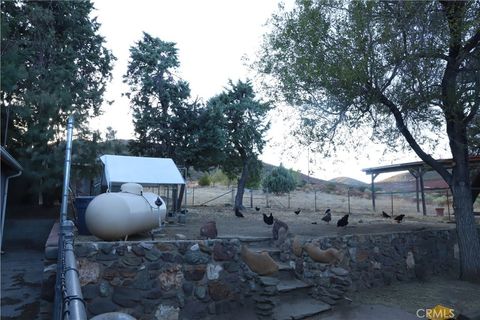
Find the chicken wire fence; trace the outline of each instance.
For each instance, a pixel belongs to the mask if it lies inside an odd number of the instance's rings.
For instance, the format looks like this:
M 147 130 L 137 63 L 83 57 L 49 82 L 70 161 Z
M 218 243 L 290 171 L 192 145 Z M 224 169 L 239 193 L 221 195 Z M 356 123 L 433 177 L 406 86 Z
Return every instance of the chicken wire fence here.
M 423 212 L 420 192 L 418 200 L 416 191 L 409 191 L 393 192 L 379 191 L 375 193 L 375 211 L 372 205 L 372 192 L 367 189 L 352 188 L 347 190 L 327 192 L 323 192 L 312 190 L 298 190 L 284 194 L 278 194 L 268 193 L 261 190 L 245 189 L 243 200 L 243 205 L 247 208 L 270 208 L 278 210 L 295 210 L 324 211 L 329 207 L 337 212 L 354 213 L 372 213 L 384 211 L 389 214 L 397 214 L 407 212 L 412 214 L 417 212 L 420 216 Z M 191 187 L 186 189 L 183 205 L 188 207 L 203 206 L 222 206 L 226 207 L 233 206 L 236 193 L 236 188 L 216 186 L 217 187 Z M 448 189 L 425 189 L 424 193 L 427 215 L 453 215 L 452 195 Z M 480 204 L 478 200 L 475 205 L 476 212 L 480 209 Z

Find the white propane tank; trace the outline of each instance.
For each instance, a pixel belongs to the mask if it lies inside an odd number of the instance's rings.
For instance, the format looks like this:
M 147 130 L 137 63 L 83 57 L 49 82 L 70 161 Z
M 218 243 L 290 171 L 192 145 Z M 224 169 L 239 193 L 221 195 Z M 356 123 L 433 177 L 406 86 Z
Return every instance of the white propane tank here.
M 149 192 L 143 192 L 143 186 L 133 183 L 126 183 L 121 186 L 121 192 L 114 192 L 101 194 L 94 198 L 89 204 L 86 210 L 85 219 L 88 230 L 94 235 L 104 240 L 116 240 L 121 239 L 128 235 L 151 230 L 160 226 L 166 215 L 166 205 L 159 195 Z M 161 205 L 157 207 L 156 200 L 161 199 Z

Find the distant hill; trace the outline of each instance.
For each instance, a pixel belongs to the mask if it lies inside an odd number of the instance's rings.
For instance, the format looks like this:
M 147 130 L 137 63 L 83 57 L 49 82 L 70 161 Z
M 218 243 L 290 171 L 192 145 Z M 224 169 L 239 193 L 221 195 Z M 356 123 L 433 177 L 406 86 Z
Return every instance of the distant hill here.
M 369 184 L 352 178 L 346 177 L 338 177 L 336 178 L 331 179 L 328 181 L 332 182 L 344 184 L 353 187 L 364 187 L 369 186 Z
M 405 173 L 401 173 L 391 177 L 381 180 L 375 182 L 375 186 L 387 192 L 392 191 L 415 191 L 415 177 L 407 172 Z M 428 171 L 423 175 L 424 185 L 426 189 L 442 188 L 447 188 L 448 186 L 444 180 L 440 176 L 437 172 L 433 171 Z

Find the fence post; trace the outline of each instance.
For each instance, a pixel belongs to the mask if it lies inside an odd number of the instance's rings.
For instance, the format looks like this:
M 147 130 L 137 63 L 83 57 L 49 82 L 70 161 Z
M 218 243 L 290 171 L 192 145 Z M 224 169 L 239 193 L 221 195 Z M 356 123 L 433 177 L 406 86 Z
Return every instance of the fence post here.
M 314 212 L 318 211 L 317 210 L 317 192 L 315 189 L 314 194 Z
M 288 194 L 288 209 L 290 209 L 290 191 Z
M 253 189 L 250 189 L 250 207 L 253 208 Z
M 231 192 L 232 196 L 231 194 L 231 199 L 232 207 L 236 206 L 235 205 L 234 193 L 234 189 L 232 186 Z
M 393 216 L 394 211 L 393 206 L 393 191 L 391 194 L 391 213 Z
M 265 193 L 266 201 L 266 207 L 269 208 L 269 190 L 268 187 Z
M 352 189 L 348 188 L 347 194 L 348 198 L 348 213 L 351 214 L 351 210 L 350 199 L 350 190 Z
M 193 187 L 192 190 L 192 206 L 194 206 L 195 194 L 195 187 Z

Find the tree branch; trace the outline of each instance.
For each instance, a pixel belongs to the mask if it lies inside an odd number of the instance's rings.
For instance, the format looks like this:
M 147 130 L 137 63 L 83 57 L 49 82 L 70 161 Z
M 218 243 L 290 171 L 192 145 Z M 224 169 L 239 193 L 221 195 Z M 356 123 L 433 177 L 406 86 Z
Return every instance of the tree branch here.
M 441 175 L 449 186 L 451 184 L 452 176 L 444 167 L 422 149 L 406 126 L 402 115 L 398 107 L 381 92 L 377 89 L 368 84 L 366 89 L 370 91 L 377 97 L 379 101 L 387 107 L 395 118 L 397 127 L 400 132 L 405 138 L 410 146 L 414 151 L 423 161 L 429 165 Z

